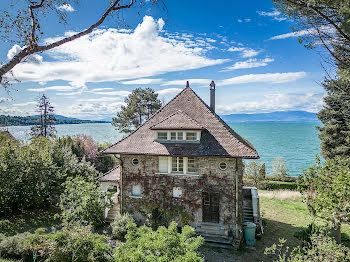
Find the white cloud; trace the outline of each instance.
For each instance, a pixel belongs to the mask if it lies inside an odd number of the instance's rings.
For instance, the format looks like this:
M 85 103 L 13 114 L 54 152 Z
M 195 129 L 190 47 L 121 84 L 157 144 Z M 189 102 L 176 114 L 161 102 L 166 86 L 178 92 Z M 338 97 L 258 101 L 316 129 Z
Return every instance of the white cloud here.
M 0 104 L 3 103 L 12 101 L 12 99 L 4 97 L 0 97 Z
M 266 58 L 264 59 L 259 60 L 255 59 L 250 59 L 245 61 L 241 61 L 237 62 L 232 66 L 224 68 L 222 71 L 230 71 L 240 69 L 246 69 L 250 68 L 263 67 L 269 65 L 267 64 L 274 61 L 274 59 L 270 58 Z
M 177 86 L 181 86 L 185 87 L 186 85 L 186 81 L 189 81 L 190 87 L 192 83 L 193 84 L 202 84 L 209 85 L 211 81 L 210 79 L 187 79 L 183 80 L 173 80 L 166 82 L 163 84 L 161 85 L 166 86 L 173 85 Z
M 231 85 L 242 84 L 258 82 L 273 83 L 283 83 L 295 81 L 302 78 L 306 76 L 306 72 L 289 72 L 287 73 L 276 73 L 254 74 L 249 74 L 235 77 L 218 81 L 217 84 L 218 86 Z
M 260 16 L 264 16 L 275 17 L 280 15 L 281 14 L 278 10 L 274 9 L 273 10 L 269 12 L 263 11 L 257 11 L 257 12 Z
M 21 103 L 13 104 L 13 106 L 21 106 L 19 107 L 24 106 L 35 105 L 39 103 L 35 101 L 31 101 L 29 102 Z
M 127 96 L 132 93 L 130 91 L 126 91 L 123 90 L 119 91 L 88 91 L 95 94 L 103 95 L 120 96 Z
M 156 92 L 160 95 L 168 95 L 177 94 L 183 90 L 184 89 L 178 88 L 166 88 L 168 89 L 164 89 L 157 91 Z
M 76 100 L 76 101 L 83 102 L 102 102 L 115 101 L 119 101 L 123 99 L 120 97 L 101 97 L 99 98 L 81 98 Z
M 157 22 L 158 26 L 158 30 L 161 31 L 162 31 L 163 28 L 165 24 L 164 20 L 161 18 L 160 19 L 159 18 Z
M 123 81 L 122 84 L 127 85 L 139 85 L 154 84 L 158 84 L 162 82 L 164 80 L 160 79 L 143 78 L 139 78 L 141 79 L 137 79 L 128 81 Z
M 318 112 L 323 106 L 323 98 L 324 94 L 319 93 L 285 94 L 280 93 L 276 94 L 269 94 L 265 95 L 263 99 L 259 101 L 246 101 L 223 105 L 217 105 L 217 112 L 221 114 L 244 113 L 262 113 L 278 111 L 284 111 L 299 110 L 313 112 Z
M 237 22 L 242 23 L 244 21 L 242 19 L 238 19 Z
M 244 19 L 245 22 L 250 22 L 252 20 L 248 18 L 249 19 Z
M 274 21 L 275 20 L 280 22 L 281 21 L 287 20 L 287 18 L 281 16 L 281 12 L 277 11 L 279 10 L 273 9 L 273 10 L 268 12 L 264 11 L 257 11 L 257 12 L 260 16 L 271 17 L 272 17 Z
M 241 52 L 241 56 L 245 58 L 257 56 L 261 51 L 255 50 L 251 48 L 241 47 L 230 47 L 228 50 L 228 51 L 233 52 Z
M 57 10 L 69 12 L 73 12 L 76 10 L 69 4 L 64 4 L 56 8 L 59 9 Z
M 207 41 L 213 43 L 217 42 L 217 40 L 210 38 L 206 38 Z
M 307 35 L 313 35 L 317 34 L 317 30 L 313 28 L 308 28 L 310 29 L 306 29 L 298 31 L 288 33 L 274 36 L 269 39 L 270 40 L 274 40 L 285 39 L 293 37 L 297 37 Z M 334 29 L 332 27 L 328 26 L 322 26 L 318 29 L 322 32 L 325 32 L 329 34 L 330 34 L 334 33 Z
M 89 91 L 93 92 L 102 91 L 109 90 L 113 90 L 113 88 L 95 88 Z
M 23 82 L 31 81 L 40 82 L 38 81 L 46 82 L 58 80 L 62 80 L 70 82 L 78 82 L 82 85 L 88 82 L 102 82 L 135 79 L 135 76 L 142 78 L 148 77 L 169 72 L 180 71 L 200 68 L 208 66 L 220 64 L 226 61 L 225 59 L 210 59 L 205 56 L 206 52 L 210 49 L 207 42 L 202 43 L 202 47 L 197 44 L 191 47 L 188 42 L 168 38 L 160 35 L 158 22 L 149 16 L 145 16 L 142 23 L 138 25 L 133 32 L 122 33 L 115 29 L 104 29 L 96 30 L 89 35 L 65 44 L 46 53 L 55 60 L 48 62 L 44 61 L 39 64 L 35 64 L 23 63 L 16 66 L 13 71 L 16 78 Z M 47 39 L 48 43 L 58 39 Z M 185 35 L 190 39 L 193 35 Z M 66 35 L 72 34 L 72 32 L 68 32 Z M 11 74 L 7 75 L 11 80 Z
M 27 89 L 28 91 L 37 92 L 43 92 L 51 90 L 58 91 L 71 91 L 76 89 L 79 87 L 73 86 L 49 86 L 51 87 L 35 88 L 31 88 Z

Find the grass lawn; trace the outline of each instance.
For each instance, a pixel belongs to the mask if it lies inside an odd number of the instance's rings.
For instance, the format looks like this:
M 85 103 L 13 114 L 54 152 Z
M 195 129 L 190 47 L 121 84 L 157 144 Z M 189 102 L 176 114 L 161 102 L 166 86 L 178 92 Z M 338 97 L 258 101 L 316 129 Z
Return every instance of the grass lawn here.
M 264 221 L 264 234 L 261 240 L 258 240 L 255 249 L 244 248 L 238 251 L 233 251 L 215 248 L 204 248 L 203 253 L 208 261 L 246 261 L 250 262 L 261 261 L 273 261 L 273 257 L 268 257 L 263 254 L 266 247 L 270 247 L 272 244 L 277 243 L 279 238 L 283 238 L 287 239 L 286 245 L 293 247 L 299 245 L 300 241 L 293 236 L 294 232 L 299 229 L 306 226 L 313 221 L 307 210 L 306 204 L 300 200 L 281 200 L 273 198 L 260 197 L 260 207 L 262 216 Z M 342 225 L 342 232 L 343 242 L 350 247 L 350 225 Z

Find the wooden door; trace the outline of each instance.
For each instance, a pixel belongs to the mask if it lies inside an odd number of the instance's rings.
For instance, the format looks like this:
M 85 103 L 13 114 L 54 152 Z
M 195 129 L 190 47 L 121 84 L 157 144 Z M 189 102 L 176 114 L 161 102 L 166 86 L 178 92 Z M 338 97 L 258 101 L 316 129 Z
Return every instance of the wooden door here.
M 219 223 L 219 193 L 210 192 L 203 192 L 203 199 L 202 203 L 203 207 L 203 222 L 206 222 Z

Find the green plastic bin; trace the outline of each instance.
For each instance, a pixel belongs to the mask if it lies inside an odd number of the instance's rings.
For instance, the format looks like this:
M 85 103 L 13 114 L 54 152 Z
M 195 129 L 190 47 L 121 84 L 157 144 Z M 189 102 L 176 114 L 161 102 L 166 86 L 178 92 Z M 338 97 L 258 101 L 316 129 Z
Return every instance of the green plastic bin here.
M 247 245 L 250 246 L 255 246 L 256 244 L 255 234 L 256 230 L 256 224 L 251 222 L 245 222 L 244 224 L 243 222 L 244 228 L 244 235 L 246 242 Z

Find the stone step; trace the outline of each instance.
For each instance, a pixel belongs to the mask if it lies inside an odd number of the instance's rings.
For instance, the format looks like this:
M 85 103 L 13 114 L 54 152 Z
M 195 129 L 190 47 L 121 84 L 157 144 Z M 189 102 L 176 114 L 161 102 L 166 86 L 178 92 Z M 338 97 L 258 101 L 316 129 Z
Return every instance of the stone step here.
M 217 235 L 226 235 L 226 234 L 225 230 L 219 229 L 220 230 L 216 229 L 210 229 L 196 228 L 196 232 L 199 234 L 205 234 L 207 233 Z
M 232 244 L 233 239 L 232 237 L 224 236 L 218 237 L 220 236 L 214 235 L 207 235 L 203 236 L 203 237 L 206 242 L 216 243 L 227 244 Z
M 221 243 L 209 242 L 205 242 L 204 245 L 207 246 L 219 248 L 230 249 L 234 250 L 235 249 L 236 249 L 233 245 L 229 244 Z
M 215 238 L 219 239 L 228 240 L 231 238 L 233 238 L 225 234 L 215 234 L 206 232 L 200 233 L 197 232 L 198 235 L 200 235 L 206 239 L 209 238 L 207 239 Z
M 209 229 L 220 230 L 225 230 L 225 226 L 219 224 L 211 223 L 202 223 L 196 227 L 203 229 L 207 229 L 211 230 Z

